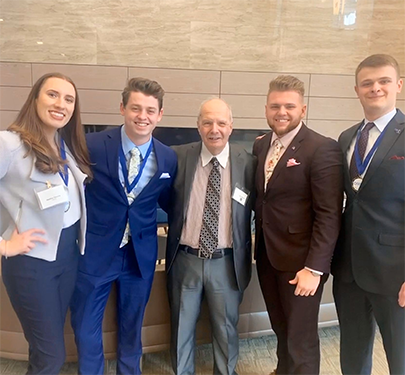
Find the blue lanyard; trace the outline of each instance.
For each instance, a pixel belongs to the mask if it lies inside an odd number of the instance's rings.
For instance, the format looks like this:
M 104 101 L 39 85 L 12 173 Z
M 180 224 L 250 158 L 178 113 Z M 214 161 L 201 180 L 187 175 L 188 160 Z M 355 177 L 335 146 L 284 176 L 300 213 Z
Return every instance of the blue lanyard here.
M 363 162 L 361 160 L 358 147 L 358 144 L 361 132 L 361 128 L 358 129 L 357 135 L 354 152 L 355 154 L 355 161 L 359 176 L 363 174 L 366 169 L 368 164 L 369 164 L 371 158 L 378 147 L 382 140 L 382 138 L 388 126 L 386 126 L 384 130 L 383 130 L 366 156 Z
M 131 184 L 129 184 L 128 175 L 127 161 L 124 152 L 121 145 L 120 149 L 119 159 L 121 166 L 125 184 L 127 191 L 127 193 L 130 193 L 134 188 L 139 181 L 140 179 L 148 158 L 149 157 L 153 147 L 153 139 L 150 144 L 144 159 L 141 164 L 140 167 L 139 171 L 137 175 Z
M 63 169 L 64 167 L 64 171 L 63 172 L 59 171 L 59 174 L 63 181 L 66 186 L 68 186 L 69 176 L 68 169 L 68 165 L 66 164 L 64 164 Z M 61 137 L 60 144 L 60 148 L 61 158 L 66 161 L 66 156 L 65 145 L 63 140 Z

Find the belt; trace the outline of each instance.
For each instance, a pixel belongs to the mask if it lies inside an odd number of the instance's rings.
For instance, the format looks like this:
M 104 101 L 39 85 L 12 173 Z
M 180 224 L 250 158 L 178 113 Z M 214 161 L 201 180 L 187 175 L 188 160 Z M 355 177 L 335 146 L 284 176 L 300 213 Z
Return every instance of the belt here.
M 179 245 L 179 249 L 195 256 L 202 259 L 216 259 L 224 257 L 224 256 L 232 254 L 233 249 L 231 248 L 224 248 L 215 250 L 212 254 L 208 254 L 207 256 L 204 255 L 200 249 L 196 249 L 186 245 Z

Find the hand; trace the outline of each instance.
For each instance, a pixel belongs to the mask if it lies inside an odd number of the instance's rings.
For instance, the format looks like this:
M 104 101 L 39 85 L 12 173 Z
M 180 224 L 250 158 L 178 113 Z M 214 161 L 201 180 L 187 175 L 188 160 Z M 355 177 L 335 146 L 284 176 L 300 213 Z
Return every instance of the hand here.
M 321 276 L 315 276 L 308 270 L 305 268 L 296 273 L 295 279 L 289 281 L 289 283 L 293 285 L 297 284 L 294 294 L 297 296 L 312 296 L 315 294 L 320 283 Z
M 399 306 L 404 308 L 405 306 L 405 281 L 402 285 L 398 295 L 398 302 Z
M 43 229 L 31 229 L 21 233 L 18 233 L 17 229 L 14 230 L 9 241 L 4 240 L 0 242 L 1 251 L 2 255 L 9 257 L 27 253 L 35 247 L 35 242 L 47 243 L 47 240 L 44 238 L 37 235 L 46 233 Z

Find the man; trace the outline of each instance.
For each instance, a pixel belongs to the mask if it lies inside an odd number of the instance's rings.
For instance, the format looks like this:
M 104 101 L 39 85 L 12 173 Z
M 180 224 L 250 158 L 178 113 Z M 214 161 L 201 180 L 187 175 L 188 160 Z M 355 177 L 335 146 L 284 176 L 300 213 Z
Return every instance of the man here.
M 197 123 L 201 142 L 179 146 L 175 148 L 178 158 L 178 172 L 173 188 L 169 213 L 169 226 L 166 261 L 172 333 L 171 342 L 172 363 L 175 374 L 194 374 L 195 329 L 203 297 L 207 298 L 213 334 L 214 374 L 234 374 L 239 352 L 237 326 L 239 315 L 239 307 L 243 292 L 250 280 L 251 272 L 251 231 L 250 222 L 253 203 L 254 185 L 255 158 L 238 145 L 228 143 L 233 124 L 231 111 L 228 105 L 221 99 L 211 99 L 202 103 Z
M 405 248 L 404 241 L 405 195 L 404 180 L 405 163 L 404 114 L 395 108 L 397 95 L 402 87 L 398 63 L 392 56 L 380 54 L 369 56 L 357 66 L 355 90 L 364 110 L 364 120 L 342 133 L 338 141 L 344 154 L 345 191 L 347 198 L 342 227 L 332 266 L 334 277 L 334 294 L 341 331 L 341 367 L 343 374 L 371 374 L 372 355 L 376 321 L 381 333 L 391 374 L 405 374 Z
M 258 159 L 256 182 L 257 197 L 256 204 L 256 257 L 259 280 L 272 326 L 278 340 L 277 352 L 278 362 L 275 374 L 319 374 L 320 364 L 319 341 L 317 327 L 320 302 L 324 284 L 330 271 L 330 262 L 339 232 L 342 203 L 342 154 L 336 142 L 309 129 L 302 122 L 306 112 L 304 101 L 304 83 L 292 76 L 282 75 L 270 82 L 265 110 L 268 124 L 272 131 L 254 143 L 254 153 Z
M 157 231 L 156 218 L 157 202 L 167 210 L 168 196 L 177 169 L 177 158 L 173 151 L 152 137 L 152 132 L 162 117 L 163 111 L 162 107 L 164 91 L 157 82 L 142 78 L 131 78 L 122 94 L 121 113 L 124 118 L 124 125 L 104 132 L 89 134 L 87 139 L 91 160 L 94 164 L 94 180 L 86 189 L 88 220 L 87 244 L 85 254 L 80 264 L 77 284 L 72 303 L 72 320 L 79 356 L 79 374 L 103 374 L 104 363 L 102 339 L 102 323 L 105 306 L 113 283 L 116 283 L 117 293 L 118 337 L 117 360 L 117 374 L 140 374 L 140 360 L 142 355 L 141 332 L 144 310 L 149 297 L 154 274 L 157 255 Z

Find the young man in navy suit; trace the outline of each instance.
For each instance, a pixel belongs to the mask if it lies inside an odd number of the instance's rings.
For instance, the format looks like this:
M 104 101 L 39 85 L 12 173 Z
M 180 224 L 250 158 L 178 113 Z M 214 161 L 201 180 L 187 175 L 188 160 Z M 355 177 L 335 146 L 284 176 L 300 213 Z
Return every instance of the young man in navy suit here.
M 144 312 L 149 297 L 154 274 L 157 255 L 157 228 L 156 219 L 158 202 L 163 209 L 167 209 L 169 191 L 176 174 L 177 160 L 175 152 L 152 137 L 152 132 L 162 117 L 163 89 L 157 82 L 142 78 L 132 78 L 122 93 L 121 113 L 124 118 L 124 125 L 104 132 L 88 134 L 87 141 L 93 166 L 94 179 L 86 189 L 86 195 L 88 219 L 86 255 L 80 261 L 78 281 L 71 305 L 72 320 L 79 357 L 79 373 L 88 375 L 103 374 L 104 364 L 102 337 L 102 322 L 105 308 L 112 284 L 116 282 L 117 292 L 118 337 L 117 360 L 117 374 L 140 374 L 140 361 L 142 354 L 141 331 Z
M 370 56 L 361 62 L 357 68 L 355 89 L 364 110 L 364 120 L 343 132 L 338 141 L 345 156 L 344 161 L 345 190 L 347 198 L 342 227 L 332 265 L 332 272 L 334 276 L 334 294 L 341 331 L 341 368 L 343 374 L 371 374 L 374 337 L 377 323 L 381 333 L 389 367 L 390 374 L 405 374 L 405 245 L 404 241 L 405 213 L 405 140 L 404 135 L 405 115 L 396 107 L 396 99 L 402 88 L 398 63 L 392 56 L 379 54 Z

